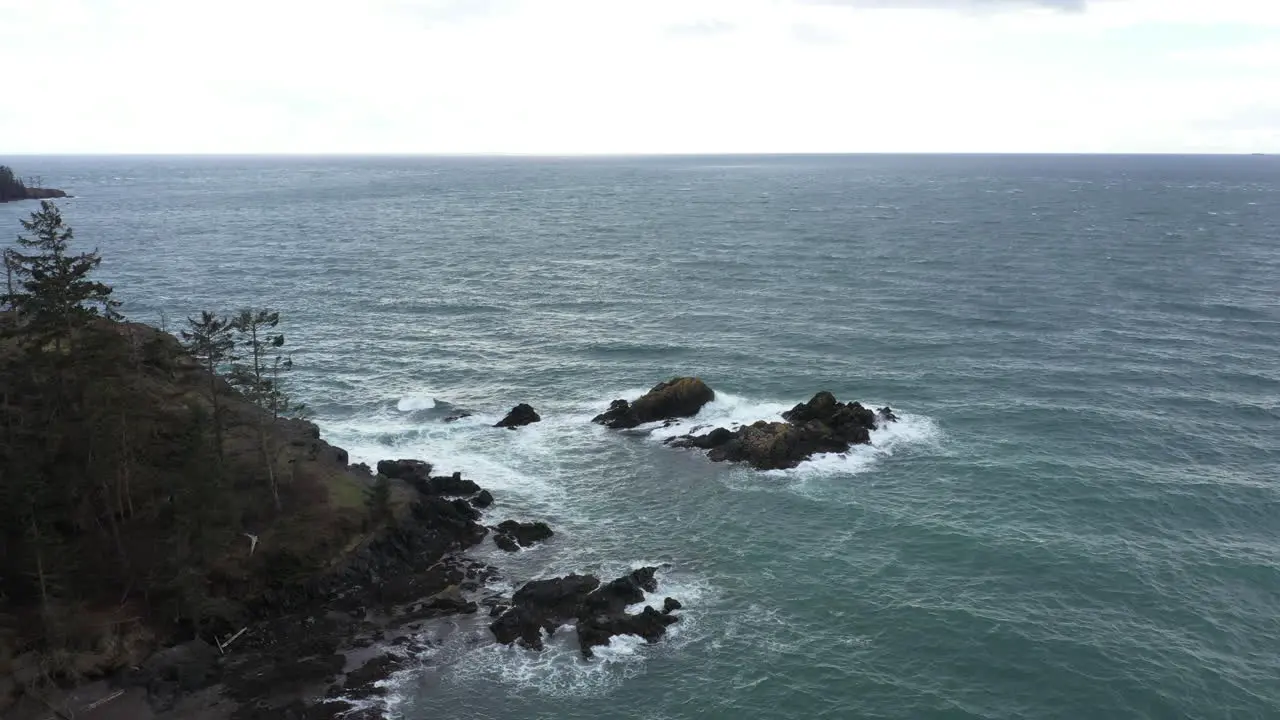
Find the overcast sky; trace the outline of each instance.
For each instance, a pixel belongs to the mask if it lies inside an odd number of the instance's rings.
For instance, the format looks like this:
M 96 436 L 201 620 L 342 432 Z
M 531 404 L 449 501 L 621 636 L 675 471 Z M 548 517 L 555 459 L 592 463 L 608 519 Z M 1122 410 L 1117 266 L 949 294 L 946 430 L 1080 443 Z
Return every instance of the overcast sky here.
M 898 152 L 1280 152 L 1280 0 L 299 0 L 0 0 L 0 153 L 538 153 Z

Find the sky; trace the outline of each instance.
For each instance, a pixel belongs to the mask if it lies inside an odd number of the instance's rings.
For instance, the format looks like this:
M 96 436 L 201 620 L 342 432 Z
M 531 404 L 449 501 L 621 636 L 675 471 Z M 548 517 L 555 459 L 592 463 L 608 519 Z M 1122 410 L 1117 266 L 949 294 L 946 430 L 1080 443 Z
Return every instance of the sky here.
M 1280 0 L 307 0 L 0 0 L 0 67 L 6 67 L 0 104 L 0 153 L 482 153 L 557 154 L 856 152 L 1280 152 Z

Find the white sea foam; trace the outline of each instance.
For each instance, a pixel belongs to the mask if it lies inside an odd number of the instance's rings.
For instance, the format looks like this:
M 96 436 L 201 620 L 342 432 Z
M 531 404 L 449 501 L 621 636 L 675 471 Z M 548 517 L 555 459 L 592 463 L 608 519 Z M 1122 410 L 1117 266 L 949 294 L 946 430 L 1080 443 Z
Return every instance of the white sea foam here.
M 552 455 L 554 443 L 541 429 L 524 428 L 519 432 L 497 431 L 491 427 L 497 417 L 477 415 L 449 423 L 415 420 L 403 415 L 385 413 L 324 424 L 325 437 L 335 444 L 347 449 L 352 462 L 375 463 L 379 460 L 393 458 L 419 458 L 431 461 L 439 472 L 461 471 L 469 478 L 496 493 L 511 493 L 529 499 L 559 500 L 559 492 L 536 468 L 537 458 Z
M 894 411 L 899 421 L 886 424 L 870 433 L 871 441 L 870 445 L 854 445 L 847 452 L 820 454 L 792 469 L 766 471 L 765 475 L 791 477 L 807 477 L 856 474 L 870 470 L 880 462 L 907 448 L 927 447 L 936 444 L 941 438 L 941 431 L 933 421 L 927 417 Z
M 436 408 L 436 401 L 434 397 L 426 393 L 416 393 L 405 396 L 397 402 L 397 409 L 402 412 L 409 412 L 417 410 L 426 410 Z
M 695 428 L 706 426 L 706 430 L 716 427 L 727 427 L 731 429 L 760 420 L 780 421 L 782 413 L 794 406 L 794 403 L 761 401 L 718 391 L 714 400 L 703 407 L 698 414 L 691 418 L 680 419 L 667 426 L 660 424 L 654 425 L 650 436 L 659 441 L 693 432 Z

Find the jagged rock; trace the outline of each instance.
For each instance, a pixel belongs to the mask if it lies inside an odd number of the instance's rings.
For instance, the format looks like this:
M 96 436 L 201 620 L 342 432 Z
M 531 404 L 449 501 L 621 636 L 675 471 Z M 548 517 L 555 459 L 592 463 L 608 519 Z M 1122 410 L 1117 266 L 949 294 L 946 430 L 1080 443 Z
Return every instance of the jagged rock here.
M 367 463 L 356 463 L 351 465 L 350 466 L 350 470 L 363 476 L 367 475 L 370 476 L 374 475 L 373 471 Z
M 706 434 L 681 436 L 667 441 L 671 446 L 708 450 L 708 458 L 713 461 L 745 462 L 758 469 L 782 469 L 794 467 L 816 454 L 845 452 L 854 445 L 870 443 L 870 432 L 883 424 L 897 420 L 888 407 L 877 413 L 857 403 L 840 403 L 831 393 L 824 391 L 816 394 L 808 402 L 799 404 L 783 414 L 785 422 L 761 421 L 732 430 L 717 428 Z
M 429 479 L 432 468 L 432 464 L 423 461 L 408 459 L 386 460 L 377 462 L 377 473 L 392 479 L 398 479 L 410 482 Z
M 667 627 L 680 619 L 676 616 L 660 613 L 650 606 L 646 606 L 640 614 L 593 615 L 582 619 L 577 623 L 577 630 L 581 652 L 585 658 L 593 657 L 592 647 L 607 645 L 612 637 L 618 635 L 637 635 L 652 643 L 657 641 L 665 634 Z
M 480 492 L 482 488 L 474 481 L 463 479 L 461 473 L 456 472 L 449 476 L 438 476 L 426 478 L 416 478 L 411 482 L 420 493 L 427 495 L 469 496 Z
M 668 614 L 683 607 L 682 603 L 671 597 L 664 598 L 663 614 Z
M 647 566 L 602 586 L 594 576 L 573 575 L 528 583 L 514 594 L 511 607 L 505 610 L 490 627 L 498 641 L 504 643 L 519 642 L 526 647 L 543 649 L 543 630 L 550 634 L 563 623 L 576 622 L 580 648 L 585 657 L 592 657 L 592 647 L 607 644 L 614 635 L 634 634 L 653 642 L 665 634 L 667 626 L 678 621 L 679 617 L 660 613 L 648 606 L 640 614 L 627 614 L 626 606 L 643 601 L 644 593 L 656 590 L 655 568 Z
M 509 552 L 514 552 L 520 547 L 529 547 L 537 542 L 552 537 L 553 531 L 545 522 L 534 522 L 522 523 L 511 520 L 505 520 L 497 526 L 494 541 L 501 548 Z
M 611 402 L 607 410 L 593 418 L 592 422 L 605 425 L 612 428 L 633 427 L 640 423 L 628 424 L 634 419 L 630 417 L 630 402 L 624 399 L 618 399 Z
M 359 668 L 347 673 L 344 683 L 343 695 L 352 698 L 362 698 L 377 694 L 383 694 L 386 690 L 376 687 L 377 682 L 385 679 L 402 666 L 405 661 L 391 654 L 384 654 L 368 661 Z
M 689 435 L 668 440 L 668 444 L 672 444 L 681 447 L 688 447 L 708 450 L 724 445 L 736 437 L 735 433 L 725 428 L 716 428 L 708 433 L 701 435 Z
M 586 613 L 615 615 L 624 611 L 626 606 L 644 601 L 644 593 L 656 591 L 657 587 L 655 576 L 656 567 L 645 567 L 607 583 L 591 593 L 584 601 L 584 609 Z
M 487 490 L 481 490 L 475 497 L 471 499 L 471 504 L 477 508 L 486 508 L 493 504 L 494 498 L 492 494 Z
M 541 418 L 532 406 L 522 403 L 517 405 L 501 420 L 494 427 L 499 427 L 513 429 L 523 426 L 541 421 Z
M 436 496 L 424 496 L 410 507 L 414 520 L 428 525 L 440 533 L 444 533 L 454 546 L 468 547 L 481 541 L 488 532 L 488 528 L 476 523 L 481 514 L 464 499 L 446 500 Z
M 575 575 L 529 582 L 516 591 L 512 598 L 512 607 L 501 615 L 490 627 L 499 642 L 508 644 L 517 640 L 527 647 L 539 650 L 543 648 L 541 633 L 543 629 L 553 632 L 560 623 L 576 618 L 583 601 L 589 593 L 599 586 L 600 580 L 592 575 Z
M 627 429 L 653 421 L 695 416 L 705 404 L 715 399 L 715 392 L 699 378 L 689 377 L 678 377 L 657 385 L 630 404 L 625 400 L 615 400 L 605 412 L 595 417 L 593 421 L 614 429 Z
M 455 422 L 459 420 L 464 418 L 471 417 L 473 413 L 467 412 L 462 412 L 457 414 L 449 416 L 444 419 L 444 422 L 449 423 Z

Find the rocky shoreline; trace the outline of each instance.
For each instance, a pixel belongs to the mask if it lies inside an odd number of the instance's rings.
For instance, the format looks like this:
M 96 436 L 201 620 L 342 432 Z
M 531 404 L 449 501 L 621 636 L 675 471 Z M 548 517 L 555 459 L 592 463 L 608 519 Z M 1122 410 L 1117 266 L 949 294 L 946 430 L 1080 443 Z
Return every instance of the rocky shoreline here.
M 485 582 L 498 576 L 498 569 L 465 556 L 492 532 L 500 548 L 508 541 L 523 548 L 552 535 L 546 523 L 500 522 L 491 528 L 483 525 L 480 509 L 495 502 L 491 493 L 458 474 L 432 477 L 432 465 L 415 459 L 379 462 L 378 468 L 403 491 L 413 493 L 407 516 L 355 551 L 334 571 L 286 591 L 265 593 L 254 613 L 261 618 L 218 640 L 196 638 L 156 651 L 139 664 L 93 685 L 74 717 L 101 719 L 127 718 L 231 720 L 312 720 L 334 718 L 372 720 L 385 717 L 383 682 L 399 671 L 409 669 L 429 647 L 417 638 L 425 622 L 439 618 L 488 612 L 495 641 L 519 644 L 534 651 L 543 649 L 542 633 L 550 636 L 562 623 L 576 621 L 584 658 L 615 635 L 635 634 L 655 643 L 678 618 L 679 601 L 668 597 L 661 612 L 651 606 L 633 615 L 625 609 L 657 589 L 656 568 L 642 568 L 606 584 L 587 574 L 527 582 L 509 598 L 485 590 Z M 13 717 L 46 717 L 51 707 L 73 707 L 65 698 L 44 708 L 31 701 L 15 709 Z
M 575 574 L 526 582 L 509 597 L 486 590 L 486 582 L 499 576 L 499 570 L 466 554 L 490 536 L 497 547 L 512 553 L 552 539 L 554 531 L 547 523 L 508 520 L 484 524 L 499 504 L 492 493 L 458 473 L 434 476 L 431 463 L 414 459 L 383 460 L 374 469 L 362 464 L 349 465 L 346 452 L 322 442 L 313 424 L 299 424 L 314 446 L 310 451 L 371 488 L 383 483 L 397 499 L 395 517 L 342 554 L 342 559 L 325 572 L 263 589 L 249 604 L 252 619 L 242 628 L 221 627 L 170 646 L 79 691 L 76 717 L 103 720 L 122 718 L 238 720 L 349 718 L 367 720 L 385 717 L 385 681 L 397 672 L 414 668 L 428 647 L 420 636 L 425 623 L 443 617 L 487 614 L 494 641 L 539 651 L 561 626 L 574 626 L 581 655 L 588 660 L 615 635 L 634 635 L 655 643 L 680 619 L 681 600 L 667 597 L 660 607 L 627 612 L 657 590 L 657 567 L 643 567 L 605 583 L 596 576 Z M 898 419 L 889 408 L 874 411 L 821 392 L 783 414 L 783 422 L 761 422 L 670 438 L 670 446 L 705 450 L 712 461 L 740 462 L 759 469 L 790 468 L 820 452 L 842 452 L 870 441 L 870 432 Z M 634 401 L 618 400 L 593 420 L 615 430 L 694 417 L 716 394 L 698 378 L 672 378 Z M 496 427 L 514 430 L 541 419 L 532 407 L 521 403 Z M 47 717 L 54 704 L 44 700 L 17 717 Z

